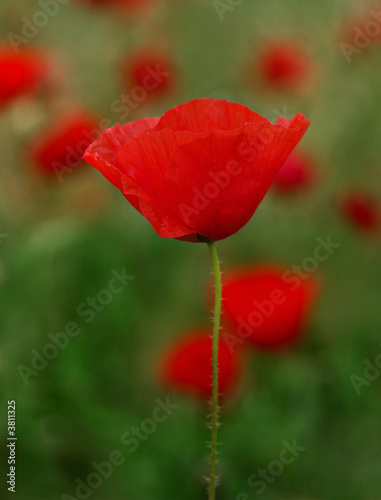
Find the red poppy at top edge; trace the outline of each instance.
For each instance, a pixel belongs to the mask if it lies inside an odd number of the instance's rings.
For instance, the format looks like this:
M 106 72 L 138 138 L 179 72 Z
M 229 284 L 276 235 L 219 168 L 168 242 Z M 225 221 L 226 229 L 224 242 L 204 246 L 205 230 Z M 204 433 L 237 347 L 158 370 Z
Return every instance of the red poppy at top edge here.
M 291 272 L 276 265 L 261 265 L 253 268 L 248 268 L 225 273 L 223 277 L 223 311 L 226 319 L 231 327 L 230 329 L 241 342 L 247 342 L 263 349 L 280 349 L 291 345 L 297 341 L 301 335 L 307 318 L 317 294 L 319 283 L 313 276 L 305 274 L 305 279 Z
M 197 395 L 207 399 L 211 396 L 212 369 L 211 365 L 212 347 L 211 331 L 207 330 L 195 330 L 175 340 L 163 357 L 160 368 L 160 377 L 163 383 L 167 386 Z M 223 341 L 220 341 L 219 348 L 219 391 L 222 396 L 234 390 L 241 370 L 239 356 L 237 352 L 233 353 Z
M 1 76 L 0 83 L 0 108 L 11 102 L 21 96 L 32 94 L 43 84 L 47 76 L 48 70 L 48 62 L 45 56 L 40 52 L 36 50 L 21 50 L 17 53 L 9 47 L 5 46 L 0 46 L 0 72 Z
M 145 48 L 128 57 L 122 70 L 122 75 L 127 87 L 132 88 L 131 97 L 138 101 L 149 98 L 154 96 L 167 94 L 173 90 L 175 84 L 174 65 L 167 54 L 154 48 Z M 134 97 L 134 87 L 140 87 L 144 90 L 144 94 Z
M 296 41 L 283 40 L 281 41 L 273 41 L 266 44 L 261 48 L 259 54 L 255 68 L 255 75 L 259 74 L 263 81 L 263 84 L 271 89 L 284 90 L 284 89 L 298 91 L 307 88 L 311 82 L 314 65 L 311 58 L 302 45 Z
M 244 106 L 224 101 L 204 98 L 182 104 L 166 112 L 162 118 L 142 119 L 106 130 L 86 151 L 84 159 L 96 168 L 123 193 L 126 198 L 150 223 L 160 236 L 175 238 L 196 242 L 207 239 L 214 241 L 229 237 L 245 225 L 253 215 L 269 188 L 280 167 L 307 130 L 310 123 L 300 112 L 290 120 L 279 118 L 275 124 Z

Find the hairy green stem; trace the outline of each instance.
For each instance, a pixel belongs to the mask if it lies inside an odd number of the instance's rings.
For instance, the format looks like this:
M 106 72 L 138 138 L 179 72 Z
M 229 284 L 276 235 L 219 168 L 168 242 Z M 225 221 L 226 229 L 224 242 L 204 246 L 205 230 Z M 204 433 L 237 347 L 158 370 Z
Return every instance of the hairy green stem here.
M 219 398 L 218 375 L 218 358 L 219 336 L 221 310 L 222 294 L 221 271 L 216 247 L 214 242 L 207 242 L 212 261 L 215 287 L 214 310 L 213 332 L 212 345 L 212 389 L 211 412 L 211 432 L 210 455 L 210 469 L 208 493 L 209 500 L 215 500 L 215 495 L 217 483 L 216 469 L 217 457 L 217 440 L 219 421 L 218 423 L 219 409 Z

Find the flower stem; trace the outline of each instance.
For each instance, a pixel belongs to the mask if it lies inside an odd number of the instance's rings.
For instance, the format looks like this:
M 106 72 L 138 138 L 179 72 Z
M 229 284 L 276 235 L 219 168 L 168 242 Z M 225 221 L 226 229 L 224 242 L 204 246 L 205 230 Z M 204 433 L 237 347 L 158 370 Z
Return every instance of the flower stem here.
M 217 483 L 216 471 L 217 453 L 217 438 L 219 422 L 218 423 L 219 409 L 218 366 L 218 358 L 219 336 L 221 310 L 222 294 L 221 271 L 216 247 L 214 242 L 207 242 L 212 261 L 215 287 L 214 312 L 212 348 L 212 389 L 211 412 L 211 432 L 210 455 L 210 472 L 208 492 L 208 496 L 209 500 L 215 500 L 215 494 Z

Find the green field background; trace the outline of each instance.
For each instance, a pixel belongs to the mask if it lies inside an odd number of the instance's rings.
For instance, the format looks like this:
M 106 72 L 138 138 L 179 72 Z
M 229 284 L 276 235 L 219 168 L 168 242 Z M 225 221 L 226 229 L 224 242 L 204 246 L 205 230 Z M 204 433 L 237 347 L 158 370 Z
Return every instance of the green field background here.
M 341 499 L 352 500 L 381 498 L 381 376 L 356 394 L 350 376 L 363 374 L 366 359 L 373 361 L 381 351 L 381 239 L 365 237 L 343 221 L 336 204 L 341 190 L 354 185 L 381 196 L 381 45 L 364 51 L 348 63 L 340 50 L 342 28 L 361 2 L 345 0 L 245 0 L 221 21 L 211 0 L 172 0 L 141 16 L 124 17 L 106 9 L 90 8 L 71 0 L 29 43 L 47 48 L 66 69 L 60 97 L 55 103 L 38 102 L 5 110 L 0 116 L 1 162 L 0 232 L 8 235 L 0 244 L 0 396 L 1 434 L 5 436 L 7 400 L 17 400 L 17 494 L 5 492 L 4 497 L 25 500 L 60 500 L 63 494 L 75 496 L 76 478 L 84 479 L 93 471 L 91 463 L 105 461 L 113 450 L 121 450 L 126 461 L 90 495 L 90 500 L 200 500 L 206 497 L 203 476 L 206 462 L 207 408 L 200 402 L 160 386 L 156 370 L 162 351 L 185 330 L 210 322 L 211 311 L 206 299 L 211 267 L 206 246 L 159 238 L 147 222 L 125 202 L 123 196 L 90 167 L 64 177 L 63 182 L 44 182 L 34 176 L 24 149 L 51 112 L 80 105 L 115 123 L 119 120 L 110 105 L 124 91 L 118 74 L 121 60 L 138 47 L 147 43 L 165 47 L 177 63 L 177 90 L 161 100 L 143 104 L 131 113 L 131 120 L 147 115 L 159 116 L 169 107 L 196 97 L 215 97 L 240 102 L 271 119 L 281 114 L 303 113 L 313 122 L 302 144 L 317 160 L 320 181 L 309 191 L 292 198 L 279 198 L 270 191 L 253 220 L 234 236 L 218 244 L 224 270 L 239 264 L 274 261 L 290 268 L 313 254 L 318 239 L 330 237 L 341 246 L 317 270 L 323 287 L 302 342 L 285 353 L 251 352 L 237 396 L 228 401 L 222 417 L 220 462 L 222 481 L 217 500 Z M 306 45 L 320 68 L 319 81 L 312 95 L 268 95 L 246 81 L 245 68 L 265 39 L 294 36 Z M 82 332 L 25 386 L 17 367 L 31 365 L 32 349 L 40 351 L 48 341 L 48 334 L 62 331 L 69 320 L 78 322 Z M 108 284 L 112 270 L 123 270 L 135 278 L 88 326 L 76 313 L 77 306 Z M 180 406 L 133 454 L 120 444 L 121 434 L 151 415 L 159 400 L 168 398 Z M 248 483 L 248 477 L 278 457 L 284 442 L 296 442 L 307 449 L 259 495 Z M 4 44 L 10 32 L 20 33 L 23 15 L 30 19 L 39 8 L 33 0 L 0 1 L 0 28 Z M 3 440 L 0 451 L 1 471 L 7 471 L 7 450 Z

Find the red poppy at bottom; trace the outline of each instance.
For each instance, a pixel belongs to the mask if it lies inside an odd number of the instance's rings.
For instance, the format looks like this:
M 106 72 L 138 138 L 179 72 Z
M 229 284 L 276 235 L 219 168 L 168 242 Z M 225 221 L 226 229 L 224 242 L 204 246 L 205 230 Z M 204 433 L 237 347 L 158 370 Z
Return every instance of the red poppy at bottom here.
M 164 355 L 161 366 L 161 379 L 164 384 L 175 389 L 197 395 L 203 398 L 210 398 L 212 389 L 212 368 L 211 364 L 212 352 L 212 344 L 211 331 L 207 330 L 198 330 L 191 332 L 180 338 L 175 340 L 168 350 Z M 219 394 L 223 396 L 233 391 L 237 383 L 240 369 L 238 354 L 231 352 L 226 344 L 220 341 L 219 348 Z
M 233 331 L 236 336 L 231 338 L 234 345 L 238 337 L 239 343 L 248 342 L 257 347 L 270 350 L 283 348 L 292 345 L 300 338 L 307 318 L 317 294 L 319 286 L 315 277 L 304 273 L 304 278 L 285 269 L 272 265 L 265 265 L 226 273 L 223 278 L 223 310 L 227 323 L 232 326 L 229 331 Z
M 341 197 L 340 206 L 343 217 L 354 227 L 355 227 L 362 231 L 372 233 L 381 228 L 381 207 L 372 196 L 364 192 L 350 192 Z

